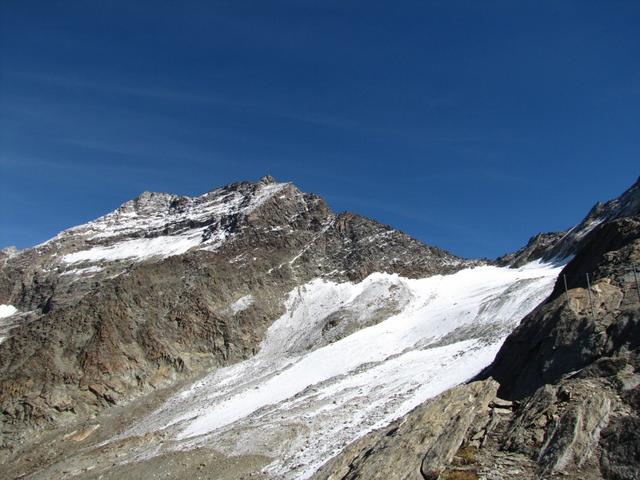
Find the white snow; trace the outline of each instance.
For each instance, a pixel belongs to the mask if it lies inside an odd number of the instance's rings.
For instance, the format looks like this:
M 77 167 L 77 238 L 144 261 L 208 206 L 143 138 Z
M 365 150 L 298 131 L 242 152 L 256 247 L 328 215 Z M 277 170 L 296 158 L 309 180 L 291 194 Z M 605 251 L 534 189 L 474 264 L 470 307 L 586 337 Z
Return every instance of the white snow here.
M 66 263 L 75 263 L 87 261 L 94 262 L 103 260 L 110 261 L 131 258 L 142 260 L 157 256 L 167 257 L 174 255 L 179 255 L 198 245 L 202 242 L 202 229 L 188 231 L 188 232 L 181 235 L 163 236 L 152 238 L 142 238 L 124 241 L 110 246 L 99 246 L 89 249 L 65 255 L 61 260 Z
M 234 315 L 249 308 L 254 302 L 254 297 L 251 295 L 247 295 L 240 298 L 231 304 L 230 303 L 229 308 Z
M 84 262 L 110 261 L 128 259 L 140 261 L 155 257 L 165 257 L 181 254 L 196 246 L 203 250 L 214 251 L 229 238 L 229 233 L 222 227 L 215 228 L 205 241 L 205 227 L 194 228 L 170 234 L 163 233 L 170 226 L 186 224 L 214 224 L 227 216 L 240 214 L 247 215 L 254 211 L 289 184 L 287 183 L 274 183 L 258 186 L 255 191 L 228 191 L 224 189 L 215 190 L 198 197 L 180 197 L 167 194 L 144 193 L 141 200 L 127 202 L 118 209 L 91 222 L 67 230 L 41 245 L 41 247 L 53 240 L 79 236 L 95 246 L 62 256 L 62 262 L 69 264 Z M 173 201 L 182 202 L 182 208 L 170 209 Z
M 12 305 L 0 304 L 0 344 L 7 338 L 9 330 L 15 326 L 15 324 L 10 317 L 14 316 L 18 311 L 18 309 Z
M 92 275 L 99 272 L 103 270 L 103 267 L 94 266 L 69 270 L 68 270 L 59 274 L 62 276 L 71 275 L 75 276 Z
M 8 305 L 2 304 L 0 306 L 0 318 L 5 318 L 13 315 L 18 311 L 17 308 L 12 305 Z
M 605 218 L 597 218 L 582 227 L 579 232 L 574 234 L 575 240 L 578 240 L 583 238 L 606 220 Z M 570 230 L 573 231 L 574 229 Z
M 491 362 L 505 338 L 521 319 L 549 294 L 561 267 L 536 263 L 517 269 L 486 266 L 463 270 L 452 275 L 413 280 L 377 272 L 358 284 L 315 280 L 291 292 L 286 302 L 286 313 L 270 327 L 258 354 L 249 360 L 215 371 L 175 396 L 125 435 L 135 435 L 165 429 L 181 449 L 205 444 L 229 455 L 262 454 L 275 459 L 266 470 L 279 479 L 306 478 L 346 444 L 406 413 L 421 402 L 473 377 Z M 359 326 L 361 320 L 382 314 L 379 323 L 327 344 L 332 328 L 350 322 Z
M 248 206 L 244 209 L 244 213 L 249 213 L 255 210 L 271 197 L 275 195 L 283 189 L 289 183 L 273 183 L 271 184 L 263 185 L 252 198 Z

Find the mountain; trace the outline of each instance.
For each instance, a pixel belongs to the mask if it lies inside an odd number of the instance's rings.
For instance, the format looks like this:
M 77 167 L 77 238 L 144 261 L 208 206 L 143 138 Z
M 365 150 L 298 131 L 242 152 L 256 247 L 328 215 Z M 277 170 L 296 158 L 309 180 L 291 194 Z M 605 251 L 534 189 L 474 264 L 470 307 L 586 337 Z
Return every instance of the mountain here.
M 320 197 L 300 192 L 294 185 L 264 177 L 260 181 L 237 183 L 194 197 L 146 192 L 107 215 L 62 232 L 42 245 L 21 251 L 3 250 L 0 259 L 0 303 L 18 311 L 0 320 L 4 340 L 0 345 L 0 404 L 2 408 L 4 444 L 11 447 L 28 427 L 80 419 L 203 371 L 249 358 L 255 353 L 270 324 L 284 313 L 284 299 L 295 288 L 319 277 L 336 282 L 360 281 L 374 272 L 396 273 L 407 279 L 451 272 L 483 262 L 463 260 L 435 247 L 429 247 L 392 228 L 350 213 L 334 214 Z M 336 337 L 342 334 L 327 326 L 325 336 Z M 344 324 L 338 330 L 354 328 Z
M 505 478 L 563 474 L 581 478 L 628 478 L 630 449 L 617 447 L 621 436 L 634 442 L 637 310 L 629 264 L 638 260 L 638 182 L 618 199 L 595 206 L 583 222 L 567 232 L 537 235 L 522 249 L 492 262 L 462 259 L 376 222 L 350 213 L 334 214 L 320 197 L 301 192 L 293 185 L 265 177 L 256 182 L 237 183 L 194 197 L 147 192 L 97 220 L 67 230 L 33 249 L 0 251 L 0 396 L 2 427 L 1 471 L 9 478 L 310 478 Z M 585 306 L 584 273 L 592 275 L 595 316 Z

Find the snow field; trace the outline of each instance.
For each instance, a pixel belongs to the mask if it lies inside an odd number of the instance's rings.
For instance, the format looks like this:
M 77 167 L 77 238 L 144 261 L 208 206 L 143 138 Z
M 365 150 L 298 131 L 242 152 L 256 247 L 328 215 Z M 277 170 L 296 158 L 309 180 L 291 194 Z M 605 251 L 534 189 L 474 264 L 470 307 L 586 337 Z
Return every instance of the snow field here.
M 261 454 L 274 458 L 267 471 L 278 478 L 306 478 L 348 443 L 406 413 L 425 400 L 473 377 L 492 361 L 508 333 L 549 294 L 560 270 L 558 266 L 533 263 L 518 269 L 484 266 L 463 270 L 451 275 L 415 280 L 377 272 L 359 283 L 338 283 L 317 279 L 290 292 L 286 301 L 286 313 L 270 327 L 257 355 L 249 360 L 215 371 L 176 395 L 125 435 L 138 435 L 167 428 L 181 449 L 206 445 L 230 455 Z M 333 329 L 340 328 L 341 322 L 363 327 L 343 337 L 331 337 Z M 381 317 L 379 323 L 367 327 L 362 322 L 375 316 Z

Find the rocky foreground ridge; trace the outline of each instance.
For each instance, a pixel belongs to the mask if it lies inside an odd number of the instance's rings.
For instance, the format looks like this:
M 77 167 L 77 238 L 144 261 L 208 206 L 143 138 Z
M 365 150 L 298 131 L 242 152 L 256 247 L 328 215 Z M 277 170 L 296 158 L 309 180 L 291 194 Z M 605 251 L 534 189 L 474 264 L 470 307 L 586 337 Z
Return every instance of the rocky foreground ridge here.
M 487 263 L 461 259 L 368 219 L 347 213 L 334 214 L 320 197 L 302 193 L 294 186 L 266 177 L 255 183 L 238 183 L 195 197 L 146 193 L 98 220 L 66 231 L 33 249 L 0 251 L 0 304 L 15 306 L 18 312 L 0 320 L 0 410 L 2 445 L 0 470 L 9 478 L 281 478 L 263 469 L 271 460 L 259 453 L 227 456 L 205 448 L 156 454 L 167 434 L 149 433 L 109 443 L 142 416 L 160 406 L 172 389 L 208 371 L 254 357 L 272 323 L 284 313 L 286 294 L 314 279 L 359 282 L 375 272 L 395 273 L 412 279 L 452 273 Z M 581 223 L 567 232 L 537 235 L 523 249 L 496 260 L 497 265 L 519 267 L 535 260 L 567 262 L 550 296 L 528 315 L 505 342 L 493 364 L 474 382 L 452 388 L 391 423 L 351 443 L 315 473 L 314 478 L 346 479 L 592 478 L 639 479 L 640 425 L 639 329 L 640 301 L 632 268 L 640 263 L 640 180 L 619 198 L 594 207 Z M 353 329 L 353 320 L 372 306 L 355 302 L 353 309 L 323 319 L 320 343 L 334 342 Z M 382 321 L 395 307 L 387 302 L 361 323 L 359 329 Z M 469 330 L 456 330 L 427 349 L 469 338 Z M 497 335 L 495 328 L 473 334 L 480 338 Z M 586 287 L 587 272 L 591 282 L 591 293 Z

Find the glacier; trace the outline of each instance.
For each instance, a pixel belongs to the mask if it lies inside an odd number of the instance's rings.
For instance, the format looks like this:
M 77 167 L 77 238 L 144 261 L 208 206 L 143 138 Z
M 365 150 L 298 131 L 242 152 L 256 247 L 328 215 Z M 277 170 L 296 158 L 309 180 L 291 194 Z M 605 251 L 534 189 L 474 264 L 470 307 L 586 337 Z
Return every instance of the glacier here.
M 346 445 L 372 430 L 384 426 L 426 400 L 477 375 L 492 361 L 506 337 L 532 309 L 548 296 L 561 269 L 560 265 L 535 262 L 520 268 L 481 266 L 465 269 L 450 275 L 440 275 L 422 279 L 410 279 L 387 273 L 375 273 L 358 283 L 337 283 L 324 279 L 316 279 L 290 292 L 285 303 L 285 312 L 269 329 L 258 353 L 246 361 L 214 371 L 175 394 L 162 407 L 116 438 L 162 432 L 163 446 L 150 448 L 145 456 L 153 456 L 167 449 L 211 448 L 227 455 L 258 454 L 273 458 L 265 473 L 284 479 L 307 478 Z

